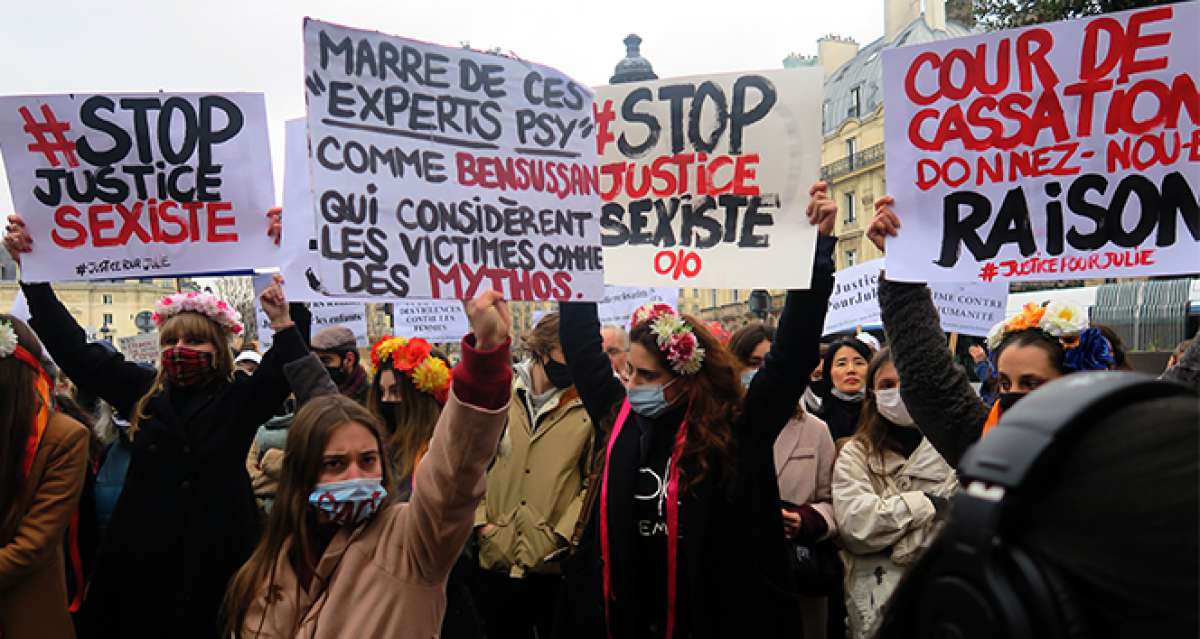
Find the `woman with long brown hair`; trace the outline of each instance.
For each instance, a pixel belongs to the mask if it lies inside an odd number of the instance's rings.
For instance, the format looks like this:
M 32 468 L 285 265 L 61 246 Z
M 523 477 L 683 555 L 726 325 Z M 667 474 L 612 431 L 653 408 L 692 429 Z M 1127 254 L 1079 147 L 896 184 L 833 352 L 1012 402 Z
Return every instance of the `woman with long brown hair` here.
M 597 306 L 589 303 L 561 303 L 561 340 L 570 372 L 592 421 L 609 433 L 589 499 L 588 519 L 576 554 L 569 559 L 566 604 L 558 634 L 564 637 L 649 637 L 670 639 L 743 636 L 761 638 L 794 635 L 794 616 L 800 603 L 789 580 L 778 487 L 773 460 L 773 444 L 795 409 L 817 359 L 819 341 L 832 284 L 832 228 L 837 209 L 820 182 L 810 190 L 809 221 L 820 229 L 811 290 L 789 292 L 770 353 L 747 391 L 740 384 L 741 366 L 700 320 L 661 304 L 639 308 L 632 320 L 628 388 L 616 380 L 601 345 Z
M 89 432 L 79 423 L 55 409 L 51 400 L 53 383 L 43 367 L 42 347 L 28 326 L 10 315 L 0 315 L 0 636 L 9 639 L 74 637 L 74 631 L 69 613 L 64 571 L 63 540 L 76 510 L 84 484 L 88 457 Z
M 424 339 L 386 336 L 374 343 L 370 354 L 374 375 L 367 397 L 367 408 L 385 425 L 385 435 L 396 474 L 400 500 L 407 500 L 412 491 L 412 478 L 417 464 L 426 451 L 443 406 L 447 400 L 450 381 L 450 369 L 446 357 Z
M 218 613 L 228 580 L 247 559 L 259 536 L 259 517 L 245 465 L 246 453 L 259 426 L 270 418 L 291 392 L 283 367 L 304 359 L 309 350 L 291 318 L 278 278 L 260 296 L 260 303 L 275 332 L 274 342 L 253 376 L 234 376 L 232 341 L 243 330 L 238 313 L 226 302 L 208 293 L 191 292 L 168 295 L 154 306 L 161 355 L 156 370 L 133 364 L 116 352 L 88 342 L 85 333 L 48 284 L 21 283 L 32 317 L 30 323 L 55 361 L 83 392 L 105 399 L 122 415 L 129 415 L 133 449 L 126 480 L 108 528 L 82 609 L 80 634 L 89 637 L 211 637 L 219 630 Z M 5 243 L 14 260 L 34 248 L 20 216 L 10 216 Z
M 844 548 L 846 606 L 852 638 L 865 638 L 908 566 L 917 558 L 933 528 L 934 520 L 957 488 L 955 473 L 918 429 L 900 397 L 901 382 L 889 348 L 884 348 L 873 357 L 865 377 L 865 393 L 858 430 L 842 449 L 834 465 L 832 496 L 837 529 Z
M 289 433 L 281 482 L 264 537 L 249 560 L 234 577 L 225 599 L 226 634 L 238 637 L 436 637 L 446 605 L 445 590 L 447 576 L 471 530 L 476 506 L 483 493 L 483 478 L 503 426 L 512 374 L 508 364 L 511 316 L 500 294 L 490 291 L 467 305 L 473 333 L 462 340 L 463 362 L 453 370 L 453 392 L 448 394 L 428 449 L 417 469 L 411 500 L 405 503 L 395 498 L 396 484 L 382 423 L 368 411 L 343 395 L 315 398 L 299 411 Z

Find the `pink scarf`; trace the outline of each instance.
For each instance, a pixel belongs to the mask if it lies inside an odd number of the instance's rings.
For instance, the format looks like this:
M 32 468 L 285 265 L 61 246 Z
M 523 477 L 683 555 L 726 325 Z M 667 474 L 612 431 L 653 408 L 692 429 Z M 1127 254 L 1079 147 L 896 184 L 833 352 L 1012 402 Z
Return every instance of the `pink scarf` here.
M 671 456 L 666 498 L 667 520 L 667 612 L 665 639 L 672 639 L 675 625 L 675 609 L 677 586 L 678 542 L 679 462 L 686 442 L 687 422 L 686 417 L 681 423 L 676 434 Z M 630 404 L 627 399 L 623 404 L 613 428 L 606 451 L 605 466 L 601 487 L 601 548 L 603 564 L 603 588 L 607 634 L 612 639 L 610 602 L 614 599 L 611 570 L 611 554 L 608 511 L 608 481 L 613 448 L 631 412 Z

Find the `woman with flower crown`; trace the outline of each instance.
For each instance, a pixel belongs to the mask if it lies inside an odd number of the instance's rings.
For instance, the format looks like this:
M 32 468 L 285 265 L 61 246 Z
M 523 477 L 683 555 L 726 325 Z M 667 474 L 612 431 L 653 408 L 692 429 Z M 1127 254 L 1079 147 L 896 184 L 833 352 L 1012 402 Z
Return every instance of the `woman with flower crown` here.
M 253 550 L 259 534 L 259 520 L 244 461 L 258 426 L 269 419 L 290 393 L 283 366 L 306 358 L 307 348 L 290 317 L 278 279 L 259 299 L 275 330 L 275 342 L 253 377 L 234 376 L 230 342 L 243 329 L 238 313 L 224 301 L 205 293 L 175 293 L 158 302 L 153 316 L 160 339 L 160 362 L 156 371 L 126 361 L 120 354 L 87 342 L 85 334 L 48 284 L 21 283 L 32 317 L 30 323 L 57 364 L 84 391 L 100 397 L 130 419 L 134 447 L 127 478 L 101 548 L 82 612 L 80 634 L 86 637 L 211 637 L 218 632 L 218 613 L 227 582 Z M 10 216 L 5 244 L 15 261 L 32 249 L 32 242 L 19 216 Z
M 62 639 L 74 636 L 64 575 L 63 541 L 76 511 L 84 485 L 88 456 L 89 432 L 79 422 L 56 410 L 52 398 L 53 381 L 44 369 L 41 345 L 28 326 L 10 315 L 0 315 L 0 637 L 7 639 L 45 638 Z
M 628 387 L 613 377 L 608 359 L 602 349 L 596 304 L 560 303 L 560 337 L 570 372 L 592 421 L 608 434 L 589 496 L 577 551 L 563 563 L 568 582 L 556 632 L 561 637 L 651 638 L 655 639 L 796 636 L 799 598 L 790 580 L 773 451 L 774 441 L 794 413 L 818 357 L 818 346 L 832 284 L 834 238 L 829 236 L 837 209 L 823 182 L 812 186 L 807 218 L 820 229 L 811 290 L 789 292 L 770 353 L 747 390 L 740 383 L 740 365 L 702 322 L 661 304 L 643 306 L 631 319 Z
M 995 325 L 986 339 L 997 378 L 998 399 L 990 406 L 985 405 L 970 385 L 965 373 L 953 364 L 928 287 L 923 284 L 895 282 L 881 276 L 879 283 L 879 304 L 900 379 L 903 404 L 935 448 L 950 465 L 956 468 L 964 452 L 998 423 L 1001 415 L 1027 394 L 1053 380 L 1074 372 L 1107 370 L 1113 362 L 1112 347 L 1097 328 L 1090 327 L 1087 310 L 1074 304 L 1053 302 L 1043 306 L 1029 303 L 1017 314 Z M 882 252 L 886 237 L 897 235 L 901 224 L 890 195 L 875 201 L 876 214 L 868 229 L 868 236 Z

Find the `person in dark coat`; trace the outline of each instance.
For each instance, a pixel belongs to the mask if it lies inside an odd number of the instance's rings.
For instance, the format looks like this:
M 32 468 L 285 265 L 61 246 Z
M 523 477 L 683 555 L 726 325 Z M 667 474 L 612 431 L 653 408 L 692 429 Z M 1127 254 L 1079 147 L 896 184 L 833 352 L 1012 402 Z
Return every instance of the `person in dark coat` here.
M 360 361 L 356 338 L 352 330 L 344 326 L 333 326 L 321 330 L 312 337 L 311 349 L 319 357 L 333 382 L 337 385 L 339 393 L 353 399 L 361 405 L 366 406 L 371 385 L 371 381 Z
M 793 414 L 818 357 L 818 344 L 832 287 L 834 238 L 828 237 L 837 208 L 821 183 L 813 187 L 808 219 L 821 228 L 811 290 L 789 292 L 771 351 L 747 392 L 739 382 L 739 365 L 701 322 L 663 305 L 645 306 L 633 315 L 628 390 L 614 376 L 603 348 L 595 303 L 561 303 L 560 336 L 568 367 L 592 421 L 609 435 L 587 506 L 587 518 L 576 552 L 565 561 L 566 587 L 555 633 L 563 638 L 693 638 L 794 636 L 800 599 L 790 582 L 772 445 Z
M 218 614 L 228 580 L 248 558 L 259 537 L 259 520 L 244 463 L 246 452 L 258 426 L 267 420 L 290 393 L 283 366 L 303 359 L 308 349 L 292 322 L 278 280 L 259 299 L 276 332 L 274 344 L 254 376 L 234 378 L 230 340 L 240 328 L 235 311 L 209 294 L 178 293 L 156 305 L 162 354 L 158 373 L 125 361 L 123 357 L 87 343 L 84 333 L 48 284 L 21 284 L 32 315 L 31 324 L 57 363 L 85 391 L 98 395 L 121 413 L 130 415 L 133 450 L 127 479 L 113 515 L 84 604 L 79 635 L 86 637 L 214 637 L 218 631 Z

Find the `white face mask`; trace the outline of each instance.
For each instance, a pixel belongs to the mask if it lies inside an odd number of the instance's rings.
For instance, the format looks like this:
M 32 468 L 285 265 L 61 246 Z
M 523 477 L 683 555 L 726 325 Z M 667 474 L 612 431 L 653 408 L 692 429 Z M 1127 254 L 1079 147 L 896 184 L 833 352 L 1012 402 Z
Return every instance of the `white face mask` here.
M 875 391 L 876 405 L 880 414 L 894 424 L 904 427 L 913 427 L 915 423 L 901 397 L 899 387 Z

